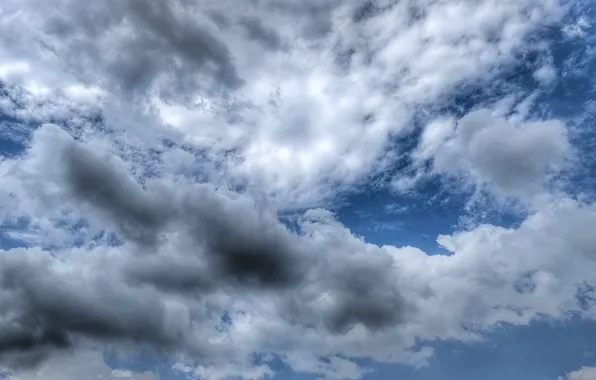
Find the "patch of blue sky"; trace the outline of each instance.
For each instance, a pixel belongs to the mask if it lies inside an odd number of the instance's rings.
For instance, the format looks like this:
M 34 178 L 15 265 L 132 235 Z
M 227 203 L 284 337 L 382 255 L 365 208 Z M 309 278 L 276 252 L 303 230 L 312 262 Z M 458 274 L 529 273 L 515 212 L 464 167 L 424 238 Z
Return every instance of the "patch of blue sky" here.
M 545 113 L 544 117 L 559 118 L 567 123 L 570 141 L 575 151 L 576 159 L 567 171 L 561 172 L 559 184 L 568 194 L 588 200 L 594 200 L 596 185 L 596 158 L 593 153 L 596 148 L 596 134 L 594 127 L 596 120 L 596 81 L 593 74 L 596 70 L 596 25 L 580 21 L 593 18 L 596 12 L 591 2 L 578 2 L 573 5 L 568 25 L 581 25 L 580 29 L 574 30 L 560 31 L 556 39 L 551 45 L 553 65 L 559 74 L 558 78 L 551 89 L 539 93 L 536 102 L 541 105 Z
M 2 132 L 0 136 L 0 159 L 5 158 L 12 158 L 24 152 L 27 147 L 27 144 L 30 138 L 29 129 L 17 120 L 7 115 L 0 114 L 0 129 Z
M 19 217 L 15 218 L 11 218 L 2 220 L 0 226 L 0 249 L 6 250 L 15 248 L 28 247 L 30 244 L 20 233 L 28 230 L 29 224 L 29 218 L 23 217 Z M 3 211 L 0 207 L 0 213 Z
M 23 143 L 12 139 L 7 137 L 0 137 L 0 157 L 11 158 L 18 155 L 24 151 L 25 147 Z M 3 131 L 5 127 L 4 124 L 0 123 L 0 127 Z
M 89 248 L 99 245 L 118 246 L 122 245 L 124 241 L 113 231 L 102 230 L 92 231 L 87 220 L 83 218 L 73 219 L 64 218 L 53 221 L 52 226 L 56 231 L 62 232 L 62 236 L 69 237 L 61 242 L 46 242 L 42 248 L 49 250 L 61 249 L 73 247 L 85 247 Z M 43 237 L 37 235 L 38 230 L 31 222 L 30 218 L 27 217 L 5 218 L 0 225 L 0 249 L 6 250 L 16 248 L 24 248 L 37 245 Z
M 596 353 L 592 338 L 596 332 L 596 324 L 572 316 L 568 320 L 558 322 L 546 320 L 533 323 L 529 326 L 514 327 L 510 326 L 501 326 L 485 334 L 483 342 L 467 343 L 451 341 L 440 341 L 424 343 L 434 348 L 435 354 L 430 360 L 429 365 L 418 369 L 408 366 L 373 363 L 362 360 L 362 364 L 374 367 L 374 372 L 364 376 L 364 379 L 385 380 L 400 378 L 416 380 L 474 380 L 478 379 L 495 380 L 509 379 L 516 380 L 555 380 L 560 376 L 584 366 L 596 366 Z
M 354 195 L 348 198 L 348 203 L 337 211 L 338 218 L 355 234 L 364 237 L 367 242 L 379 245 L 415 246 L 429 252 L 440 250 L 436 242 L 437 234 L 450 234 L 457 228 L 458 219 L 461 214 L 465 200 L 446 195 L 441 189 L 441 185 L 433 181 L 423 186 L 414 195 L 397 195 L 387 189 L 374 189 Z

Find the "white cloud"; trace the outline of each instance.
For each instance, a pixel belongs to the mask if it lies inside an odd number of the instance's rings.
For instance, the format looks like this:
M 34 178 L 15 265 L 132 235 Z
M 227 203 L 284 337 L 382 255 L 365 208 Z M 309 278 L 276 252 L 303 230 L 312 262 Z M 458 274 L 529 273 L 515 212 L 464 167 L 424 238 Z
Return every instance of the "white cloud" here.
M 356 236 L 326 209 L 310 209 L 298 216 L 299 233 L 291 232 L 276 219 L 275 209 L 317 206 L 383 169 L 401 152 L 387 152 L 389 136 L 407 131 L 417 111 L 434 112 L 461 84 L 489 82 L 525 48 L 528 36 L 563 15 L 557 0 L 418 1 L 376 5 L 367 11 L 357 2 L 282 2 L 274 0 L 247 3 L 181 0 L 173 2 L 109 1 L 88 5 L 72 0 L 6 0 L 0 8 L 0 76 L 12 85 L 0 100 L 1 112 L 19 122 L 39 125 L 23 155 L 0 161 L 0 202 L 6 219 L 29 218 L 28 230 L 12 233 L 34 247 L 0 252 L 0 335 L 0 356 L 15 368 L 14 379 L 89 377 L 151 379 L 156 375 L 108 368 L 96 351 L 76 351 L 82 338 L 118 345 L 136 343 L 188 358 L 174 368 L 190 377 L 262 379 L 274 373 L 267 363 L 256 365 L 250 361 L 252 353 L 274 353 L 296 370 L 315 373 L 329 379 L 358 379 L 368 371 L 347 358 L 367 357 L 377 361 L 423 365 L 434 352 L 420 343 L 430 339 L 481 340 L 482 332 L 504 323 L 523 325 L 542 317 L 566 318 L 571 312 L 594 318 L 594 310 L 578 303 L 577 288 L 591 282 L 596 268 L 596 240 L 584 227 L 596 224 L 596 206 L 549 193 L 548 177 L 562 168 L 572 153 L 563 122 L 526 120 L 533 96 L 520 93 L 502 101 L 501 110 L 519 101 L 517 115 L 508 119 L 481 109 L 458 119 L 440 114 L 424 128 L 415 157 L 419 166 L 413 178 L 397 178 L 393 184 L 406 189 L 425 176 L 420 164 L 431 159 L 437 173 L 464 177 L 504 195 L 530 199 L 536 193 L 546 194 L 517 229 L 484 225 L 437 239 L 452 254 L 431 256 L 415 247 L 375 246 Z M 546 85 L 552 75 L 546 65 L 534 74 Z M 10 349 L 30 342 L 32 357 Z M 249 188 L 243 195 L 226 189 L 231 184 Z M 114 244 L 105 233 L 117 232 L 124 244 Z M 70 344 L 76 355 L 52 353 Z M 248 194 L 266 193 L 260 204 Z M 88 115 L 105 117 L 95 125 Z M 232 323 L 220 323 L 225 311 Z M 85 241 L 79 248 L 71 248 L 78 239 Z
M 414 157 L 419 160 L 432 158 L 440 147 L 444 144 L 446 140 L 452 136 L 455 130 L 456 124 L 454 118 L 443 118 L 441 119 L 433 120 L 426 125 L 422 133 L 419 147 L 414 153 Z
M 112 369 L 104 362 L 104 358 L 101 351 L 95 350 L 84 349 L 76 352 L 59 354 L 54 356 L 37 368 L 20 370 L 16 371 L 8 376 L 8 380 L 69 380 L 92 379 L 102 379 L 106 380 L 111 379 L 150 380 L 157 380 L 158 376 L 154 373 L 146 372 L 140 373 L 127 370 L 117 369 Z
M 244 380 L 259 380 L 271 378 L 274 373 L 269 366 L 264 364 L 260 365 L 252 365 L 248 363 L 241 363 L 228 361 L 212 365 L 201 365 L 194 367 L 180 363 L 174 364 L 173 369 L 178 372 L 184 374 L 190 379 L 213 380 L 224 380 L 234 378 L 241 378 Z
M 575 371 L 569 373 L 565 376 L 561 376 L 557 379 L 562 380 L 592 380 L 596 379 L 596 367 L 583 367 Z
M 225 149 L 236 149 L 222 167 L 229 181 L 240 179 L 263 190 L 285 207 L 314 205 L 353 185 L 372 171 L 382 171 L 389 134 L 400 133 L 410 122 L 413 111 L 439 101 L 459 85 L 490 80 L 522 50 L 527 37 L 537 29 L 558 19 L 563 13 L 556 0 L 495 1 L 433 1 L 382 3 L 367 12 L 359 3 L 330 1 L 324 6 L 315 2 L 286 3 L 270 0 L 239 7 L 220 2 L 183 1 L 157 4 L 134 1 L 127 5 L 111 1 L 93 6 L 93 19 L 86 16 L 91 11 L 72 0 L 10 1 L 3 6 L 0 43 L 6 53 L 6 68 L 21 68 L 5 76 L 15 83 L 69 93 L 68 88 L 106 95 L 105 104 L 126 104 L 127 113 L 148 114 L 180 132 L 189 143 L 220 153 Z M 153 127 L 141 133 L 153 133 Z
M 551 84 L 556 80 L 557 76 L 557 72 L 555 68 L 549 63 L 545 63 L 545 64 L 535 71 L 533 75 L 535 79 L 543 85 L 547 85 Z
M 511 122 L 492 115 L 489 110 L 484 109 L 472 112 L 460 119 L 451 137 L 446 138 L 449 128 L 453 128 L 453 122 L 432 123 L 423 136 L 422 143 L 419 149 L 421 155 L 427 157 L 432 155 L 434 168 L 437 172 L 464 176 L 481 185 L 490 185 L 501 194 L 526 198 L 544 192 L 544 186 L 549 174 L 556 173 L 564 167 L 566 159 L 570 158 L 571 150 L 564 124 L 558 121 Z M 437 143 L 438 135 L 443 141 Z M 443 125 L 447 126 L 437 129 Z
M 292 353 L 286 358 L 285 362 L 291 365 L 294 371 L 316 373 L 321 379 L 332 380 L 338 380 L 342 379 L 351 380 L 359 380 L 364 374 L 371 373 L 370 369 L 360 367 L 357 363 L 337 356 L 333 356 L 325 360 L 301 353 Z

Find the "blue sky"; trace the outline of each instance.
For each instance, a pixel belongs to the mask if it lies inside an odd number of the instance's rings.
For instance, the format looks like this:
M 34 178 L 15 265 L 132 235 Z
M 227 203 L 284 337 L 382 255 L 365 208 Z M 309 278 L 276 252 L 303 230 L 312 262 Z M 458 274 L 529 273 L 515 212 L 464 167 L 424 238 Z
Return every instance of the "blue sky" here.
M 595 54 L 596 28 L 593 3 L 582 0 L 295 1 L 113 0 L 88 5 L 74 0 L 7 0 L 0 5 L 0 376 L 13 380 L 72 380 L 86 378 L 245 380 L 276 379 L 471 379 L 596 380 L 596 279 L 596 241 L 590 227 L 596 224 Z

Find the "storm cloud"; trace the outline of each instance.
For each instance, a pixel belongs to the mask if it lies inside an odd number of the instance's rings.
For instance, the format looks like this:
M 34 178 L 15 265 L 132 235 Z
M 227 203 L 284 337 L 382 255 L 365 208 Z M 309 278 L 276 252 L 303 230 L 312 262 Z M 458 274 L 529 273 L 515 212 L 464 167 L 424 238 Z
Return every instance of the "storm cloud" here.
M 127 252 L 114 258 L 99 258 L 105 269 L 93 268 L 89 277 L 55 269 L 67 264 L 41 251 L 20 256 L 14 253 L 4 255 L 0 277 L 3 292 L 11 296 L 2 300 L 3 310 L 13 310 L 6 322 L 0 325 L 0 334 L 5 337 L 0 351 L 6 355 L 30 353 L 31 363 L 40 360 L 45 352 L 55 349 L 67 349 L 81 336 L 112 341 L 130 341 L 157 347 L 187 350 L 198 346 L 189 343 L 183 333 L 189 326 L 180 326 L 168 330 L 166 297 L 190 297 L 199 303 L 218 292 L 270 292 L 291 323 L 314 328 L 323 328 L 334 334 L 345 334 L 354 326 L 360 324 L 371 330 L 386 328 L 401 322 L 405 308 L 386 265 L 375 262 L 345 260 L 338 256 L 337 271 L 328 271 L 327 251 L 332 248 L 315 243 L 307 234 L 291 232 L 278 219 L 276 214 L 259 208 L 246 195 L 219 191 L 208 185 L 177 186 L 154 178 L 140 184 L 113 160 L 89 149 L 83 144 L 70 141 L 61 146 L 59 176 L 54 179 L 63 190 L 61 197 L 91 216 L 100 218 L 122 238 Z M 329 293 L 334 298 L 321 309 L 302 290 L 308 286 L 316 286 L 320 294 Z M 206 312 L 206 304 L 201 304 L 202 311 L 188 315 L 188 323 Z
M 139 292 L 132 293 L 121 286 L 117 277 L 112 273 L 99 272 L 86 276 L 45 253 L 36 249 L 28 250 L 17 249 L 2 254 L 0 258 L 1 267 L 0 274 L 1 289 L 0 294 L 0 359 L 25 367 L 35 364 L 56 349 L 69 349 L 80 338 L 92 338 L 106 341 L 113 340 L 126 341 L 163 347 L 183 346 L 184 336 L 167 330 L 167 306 L 147 293 Z
M 238 202 L 217 194 L 208 188 L 197 188 L 198 193 L 174 195 L 147 191 L 125 174 L 116 170 L 76 145 L 71 145 L 64 150 L 65 177 L 66 184 L 72 195 L 89 204 L 97 211 L 106 215 L 124 235 L 142 244 L 144 253 L 160 251 L 160 237 L 173 228 L 188 235 L 183 241 L 191 243 L 183 254 L 190 256 L 204 256 L 224 279 L 246 285 L 250 284 L 280 286 L 287 285 L 299 280 L 298 239 L 279 224 L 274 215 L 266 215 L 244 203 Z
M 90 6 L 82 5 L 74 1 L 64 1 L 53 5 L 53 9 L 44 26 L 45 44 L 56 54 L 70 63 L 71 71 L 77 75 L 86 75 L 89 68 L 95 71 L 95 75 L 87 76 L 86 81 L 91 83 L 105 76 L 110 78 L 108 85 L 112 90 L 120 92 L 128 99 L 142 99 L 146 91 L 156 89 L 164 100 L 174 102 L 188 102 L 194 92 L 200 89 L 204 91 L 223 91 L 240 87 L 244 83 L 234 63 L 234 58 L 226 45 L 216 34 L 216 28 L 209 24 L 207 18 L 197 16 L 195 7 L 182 1 L 162 2 L 139 0 L 122 2 L 110 0 Z M 116 42 L 114 38 L 123 33 L 127 35 Z M 88 39 L 92 39 L 95 43 L 83 43 Z M 80 67 L 82 62 L 87 63 L 86 67 Z

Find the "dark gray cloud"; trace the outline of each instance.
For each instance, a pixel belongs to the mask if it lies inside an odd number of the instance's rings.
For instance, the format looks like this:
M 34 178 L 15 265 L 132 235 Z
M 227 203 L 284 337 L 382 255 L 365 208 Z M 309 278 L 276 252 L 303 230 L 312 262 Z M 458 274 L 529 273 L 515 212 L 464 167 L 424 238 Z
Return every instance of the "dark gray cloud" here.
M 91 9 L 76 2 L 66 1 L 58 3 L 55 12 L 45 20 L 44 30 L 50 39 L 43 43 L 56 54 L 69 63 L 69 68 L 88 82 L 100 81 L 131 97 L 144 96 L 153 84 L 158 83 L 160 96 L 167 101 L 188 101 L 199 91 L 217 91 L 235 89 L 244 84 L 233 62 L 233 57 L 225 43 L 214 34 L 214 28 L 210 28 L 206 17 L 196 17 L 197 8 L 180 1 L 162 2 L 158 1 L 133 0 L 124 2 L 110 0 L 91 5 Z M 116 41 L 110 36 L 123 34 Z
M 292 233 L 278 221 L 277 216 L 258 209 L 242 195 L 229 196 L 206 185 L 179 188 L 170 182 L 138 184 L 125 170 L 116 167 L 80 145 L 67 144 L 58 163 L 63 166 L 61 183 L 71 207 L 80 207 L 84 215 L 102 220 L 121 234 L 127 242 L 122 255 L 84 275 L 54 269 L 59 260 L 42 253 L 35 259 L 30 255 L 6 254 L 0 258 L 0 357 L 25 366 L 40 361 L 54 349 L 69 349 L 80 337 L 111 341 L 129 341 L 161 348 L 184 349 L 189 347 L 186 336 L 177 329 L 168 328 L 168 315 L 163 296 L 167 294 L 197 302 L 222 289 L 240 295 L 244 292 L 265 291 L 277 300 L 287 322 L 315 328 L 323 327 L 333 334 L 343 334 L 359 323 L 374 331 L 403 322 L 405 303 L 396 289 L 387 262 L 354 260 L 339 255 L 336 262 L 327 261 L 328 249 L 338 250 L 334 243 L 315 243 L 306 235 Z M 322 307 L 303 295 L 305 287 L 317 289 L 314 296 L 326 292 L 333 295 L 333 303 Z M 339 248 L 348 251 L 354 248 L 346 245 Z M 188 318 L 203 318 L 201 312 Z
M 135 182 L 126 174 L 114 169 L 76 145 L 70 145 L 64 150 L 65 182 L 71 194 L 81 200 L 88 202 L 107 215 L 118 224 L 120 231 L 127 237 L 150 244 L 156 244 L 156 236 L 159 229 L 163 227 L 169 217 L 167 208 L 160 202 L 150 199 L 139 184 Z
M 282 312 L 287 320 L 293 324 L 309 327 L 322 326 L 333 335 L 343 335 L 357 325 L 361 325 L 372 331 L 382 330 L 407 321 L 407 317 L 413 310 L 412 306 L 404 300 L 397 287 L 396 279 L 392 274 L 390 265 L 378 261 L 372 256 L 370 262 L 353 261 L 349 258 L 340 259 L 327 265 L 316 269 L 321 272 L 315 275 L 316 279 L 310 280 L 318 283 L 317 288 L 319 292 L 310 294 L 299 290 L 283 304 Z M 350 247 L 345 246 L 347 253 Z
M 256 41 L 264 47 L 273 50 L 278 50 L 282 48 L 282 40 L 275 30 L 264 25 L 260 19 L 256 17 L 247 17 L 249 16 L 241 18 L 240 23 L 250 38 Z
M 391 279 L 387 275 L 387 271 L 378 267 L 353 266 L 339 275 L 335 289 L 340 289 L 338 305 L 330 314 L 326 321 L 326 325 L 332 333 L 344 333 L 359 323 L 372 330 L 377 330 L 393 326 L 403 321 L 407 306 L 397 290 L 395 285 L 390 283 Z
M 151 285 L 167 293 L 190 294 L 199 296 L 215 289 L 218 284 L 206 267 L 196 260 L 187 258 L 165 257 L 159 256 L 157 257 L 144 257 L 138 260 L 132 260 L 124 269 L 126 282 L 134 286 Z
M 139 30 L 145 30 L 162 41 L 164 50 L 169 48 L 193 67 L 203 68 L 208 63 L 213 63 L 216 68 L 211 74 L 215 76 L 219 82 L 230 88 L 234 88 L 242 84 L 242 80 L 238 76 L 236 69 L 232 62 L 232 57 L 226 45 L 196 21 L 191 18 L 184 18 L 176 14 L 172 8 L 171 2 L 159 2 L 140 0 L 134 0 L 126 3 L 130 11 L 128 14 L 133 21 L 139 25 Z
M 184 246 L 180 247 L 191 258 L 204 256 L 225 280 L 245 285 L 252 284 L 262 286 L 284 286 L 298 281 L 300 266 L 297 255 L 297 238 L 281 227 L 275 218 L 261 217 L 256 210 L 244 207 L 230 208 L 225 197 L 219 196 L 209 189 L 198 194 L 167 199 L 168 194 L 151 194 L 125 174 L 106 164 L 98 158 L 76 146 L 66 148 L 64 156 L 65 174 L 64 180 L 73 195 L 109 218 L 125 236 L 141 243 L 145 253 L 150 248 L 152 252 L 160 252 L 159 236 L 168 232 L 168 226 L 184 232 L 188 235 Z M 151 270 L 140 277 L 148 280 Z M 162 278 L 155 283 L 163 283 Z
M 123 340 L 163 347 L 172 346 L 175 342 L 180 344 L 182 337 L 167 331 L 165 320 L 166 316 L 164 304 L 148 298 L 139 297 L 139 293 L 132 295 L 118 284 L 118 280 L 98 272 L 92 280 L 79 274 L 67 273 L 59 274 L 52 265 L 55 260 L 48 255 L 42 261 L 39 256 L 34 258 L 28 251 L 5 252 L 0 257 L 0 361 L 11 361 L 14 366 L 30 366 L 43 359 L 52 349 L 69 349 L 79 336 L 102 340 Z
M 160 254 L 159 239 L 143 239 L 142 243 L 153 242 L 152 251 L 158 254 L 140 265 L 134 265 L 129 272 L 133 281 L 150 284 L 171 292 L 202 292 L 229 286 L 253 286 L 285 290 L 299 288 L 310 281 L 322 281 L 322 286 L 333 291 L 338 301 L 325 317 L 324 324 L 334 333 L 342 333 L 360 322 L 370 329 L 384 328 L 399 322 L 404 311 L 403 302 L 389 277 L 388 268 L 381 265 L 362 262 L 341 261 L 336 264 L 341 271 L 329 269 L 320 273 L 316 279 L 309 278 L 308 274 L 326 254 L 325 247 L 311 246 L 307 239 L 291 233 L 272 215 L 260 214 L 252 204 L 248 205 L 236 202 L 209 189 L 189 195 L 164 194 L 163 202 L 153 201 L 161 197 L 144 190 L 127 176 L 80 149 L 69 149 L 66 156 L 67 182 L 77 195 L 117 221 L 128 221 L 126 232 L 132 230 L 155 236 L 167 232 L 168 225 L 188 236 L 178 242 L 177 253 Z

